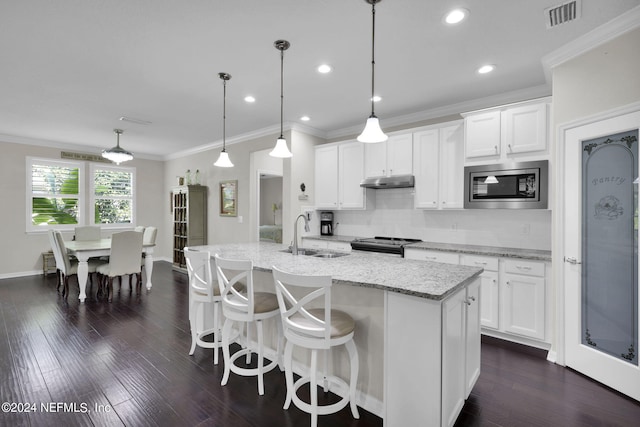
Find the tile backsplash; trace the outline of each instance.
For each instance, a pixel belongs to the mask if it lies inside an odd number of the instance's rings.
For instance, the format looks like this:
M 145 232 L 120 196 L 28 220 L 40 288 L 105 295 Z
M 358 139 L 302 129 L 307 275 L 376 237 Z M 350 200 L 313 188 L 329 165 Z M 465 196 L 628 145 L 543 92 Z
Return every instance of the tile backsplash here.
M 368 210 L 334 211 L 335 234 L 367 237 L 376 235 L 393 237 L 416 238 L 426 241 L 546 250 L 551 249 L 551 210 L 470 209 L 448 210 L 426 210 L 413 208 L 413 188 L 374 190 L 375 194 L 368 194 Z

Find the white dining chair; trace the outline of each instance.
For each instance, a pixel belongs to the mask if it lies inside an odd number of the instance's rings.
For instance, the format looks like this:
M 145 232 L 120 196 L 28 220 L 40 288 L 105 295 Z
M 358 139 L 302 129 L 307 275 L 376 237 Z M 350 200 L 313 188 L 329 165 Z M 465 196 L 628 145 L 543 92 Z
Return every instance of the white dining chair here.
M 359 414 L 355 401 L 359 364 L 358 355 L 354 340 L 355 321 L 349 314 L 331 307 L 331 292 L 332 280 L 331 276 L 310 276 L 287 273 L 274 266 L 272 269 L 286 343 L 284 353 L 284 361 L 287 392 L 283 409 L 288 409 L 292 401 L 300 409 L 311 415 L 311 427 L 317 427 L 318 416 L 335 413 L 349 404 L 354 418 L 359 419 Z M 339 345 L 345 345 L 350 363 L 350 374 L 349 385 L 340 377 L 328 375 L 328 351 Z M 319 380 L 317 363 L 319 349 L 325 353 L 324 373 L 320 376 L 326 393 L 333 384 L 340 390 L 347 390 L 338 402 L 319 406 L 317 397 Z M 294 382 L 292 363 L 293 346 L 305 348 L 311 351 L 311 362 L 308 374 L 302 376 Z M 310 398 L 308 403 L 298 396 L 297 391 L 306 384 L 309 385 Z
M 189 355 L 193 355 L 197 346 L 204 348 L 212 348 L 214 352 L 214 364 L 218 364 L 218 350 L 221 346 L 220 309 L 221 298 L 219 288 L 212 274 L 210 253 L 206 251 L 196 251 L 185 247 L 184 251 L 189 281 L 189 318 L 192 340 Z M 213 320 L 210 328 L 205 329 L 205 321 L 208 312 L 212 312 Z M 205 341 L 204 338 L 211 335 L 213 341 Z
M 55 243 L 55 247 L 52 247 L 57 268 L 60 272 L 61 281 L 63 285 L 62 296 L 68 296 L 69 290 L 69 278 L 75 274 L 77 277 L 78 268 L 78 264 L 77 260 L 71 260 L 67 252 L 63 237 L 60 231 L 56 230 L 52 232 L 53 236 L 53 240 Z M 88 264 L 88 270 L 90 283 L 93 284 L 91 273 L 96 273 L 98 268 L 104 263 L 97 259 L 89 259 Z M 60 281 L 57 286 L 60 287 Z
M 222 330 L 222 345 L 224 360 L 224 372 L 221 384 L 225 385 L 229 378 L 230 372 L 243 376 L 258 376 L 258 391 L 260 395 L 264 395 L 264 374 L 279 366 L 283 371 L 281 354 L 282 334 L 282 325 L 280 321 L 276 321 L 277 333 L 277 349 L 275 355 L 267 365 L 264 360 L 263 320 L 277 318 L 279 314 L 277 299 L 275 294 L 266 292 L 255 292 L 253 281 L 253 265 L 251 260 L 224 259 L 216 254 L 214 258 L 222 302 L 222 309 L 225 320 Z M 247 324 L 247 334 L 246 347 L 236 351 L 232 356 L 230 352 L 233 324 Z M 244 355 L 248 361 L 254 352 L 257 356 L 257 364 L 255 368 L 243 367 L 234 363 Z M 255 324 L 257 332 L 257 347 L 253 351 L 249 336 L 249 324 Z M 241 325 L 238 330 L 242 329 Z
M 144 229 L 143 234 L 143 245 L 155 245 L 157 234 L 157 228 L 152 226 L 147 227 L 141 227 Z M 142 252 L 141 261 L 141 268 L 145 268 L 145 262 L 146 254 Z
M 101 226 L 77 226 L 74 231 L 75 241 L 84 241 L 101 240 Z
M 136 275 L 136 284 L 137 292 L 140 293 L 142 283 L 141 278 L 140 254 L 142 253 L 143 241 L 143 234 L 135 231 L 126 231 L 124 232 L 114 233 L 111 238 L 111 246 L 109 258 L 109 262 L 98 267 L 98 272 L 103 278 L 103 285 L 108 284 L 107 291 L 108 301 L 111 302 L 113 297 L 113 279 L 120 276 L 120 290 L 122 287 L 122 276 L 129 275 L 130 291 L 133 291 L 133 284 L 131 280 L 131 275 Z

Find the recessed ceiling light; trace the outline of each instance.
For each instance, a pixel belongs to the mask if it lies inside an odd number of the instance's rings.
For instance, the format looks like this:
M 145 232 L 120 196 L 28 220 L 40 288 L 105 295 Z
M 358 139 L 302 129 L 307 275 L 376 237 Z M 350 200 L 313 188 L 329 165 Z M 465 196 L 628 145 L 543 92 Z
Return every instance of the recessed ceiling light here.
M 254 97 L 249 95 L 244 98 L 245 102 L 250 103 L 252 103 L 256 101 Z
M 372 97 L 373 102 L 379 102 L 383 99 L 380 96 L 376 95 L 374 97 L 373 95 L 373 99 Z
M 332 67 L 330 65 L 326 64 L 321 64 L 323 65 L 318 66 L 317 71 L 320 73 L 324 74 L 329 73 L 332 71 Z
M 448 24 L 457 24 L 464 20 L 468 15 L 469 13 L 468 9 L 460 8 L 459 9 L 455 9 L 449 12 L 444 18 L 444 22 Z
M 300 120 L 303 121 L 309 121 L 310 119 L 310 117 L 305 115 L 305 116 L 300 117 Z
M 495 65 L 489 64 L 479 67 L 477 71 L 480 74 L 486 74 L 491 72 L 495 70 Z

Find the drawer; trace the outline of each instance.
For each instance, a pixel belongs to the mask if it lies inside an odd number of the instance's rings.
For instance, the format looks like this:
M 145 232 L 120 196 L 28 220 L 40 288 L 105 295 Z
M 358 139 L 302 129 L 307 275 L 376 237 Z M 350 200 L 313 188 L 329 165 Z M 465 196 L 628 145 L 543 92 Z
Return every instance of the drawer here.
M 545 265 L 543 262 L 539 262 L 520 260 L 513 260 L 505 260 L 505 273 L 519 274 L 531 276 L 544 277 L 545 275 Z
M 460 264 L 468 266 L 477 267 L 483 268 L 488 271 L 498 271 L 499 259 L 494 257 L 481 256 L 473 255 L 462 255 L 461 259 Z
M 437 262 L 451 264 L 459 264 L 459 255 L 456 253 L 436 251 L 416 249 L 412 249 L 406 248 L 404 254 L 405 258 L 409 259 L 427 261 Z

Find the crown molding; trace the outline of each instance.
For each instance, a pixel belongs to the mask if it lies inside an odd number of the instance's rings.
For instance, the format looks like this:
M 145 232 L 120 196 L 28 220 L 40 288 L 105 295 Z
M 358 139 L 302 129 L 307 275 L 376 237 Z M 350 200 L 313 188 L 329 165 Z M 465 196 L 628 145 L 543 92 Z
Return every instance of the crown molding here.
M 226 146 L 237 144 L 263 137 L 271 136 L 280 132 L 280 125 L 277 124 L 226 139 Z M 163 156 L 163 161 L 172 160 L 197 154 L 222 147 L 223 144 L 222 139 L 209 143 L 171 154 Z M 294 130 L 299 131 L 322 138 L 327 138 L 326 132 L 321 131 L 312 127 L 295 123 L 285 122 L 282 127 L 283 131 L 287 131 Z
M 461 114 L 465 112 L 538 98 L 546 97 L 551 95 L 551 85 L 546 84 L 538 86 L 532 87 L 468 101 L 409 114 L 392 118 L 384 119 L 379 119 L 383 128 L 394 128 L 399 126 L 410 125 L 423 121 L 442 117 L 455 114 Z M 360 125 L 344 128 L 333 131 L 327 132 L 326 139 L 335 139 L 357 135 L 363 130 L 363 124 Z
M 58 141 L 35 138 L 20 136 L 5 134 L 0 134 L 0 142 L 13 143 L 17 144 L 37 146 L 51 148 L 56 148 L 67 151 L 81 152 L 89 154 L 100 154 L 103 148 L 93 146 L 68 143 Z M 134 158 L 159 161 L 163 160 L 163 156 L 139 153 L 134 153 Z
M 640 6 L 637 6 L 627 12 L 596 28 L 584 35 L 566 44 L 562 47 L 544 56 L 541 60 L 544 69 L 546 81 L 550 83 L 552 78 L 552 70 L 556 67 L 605 43 L 610 41 L 630 31 L 640 27 Z

